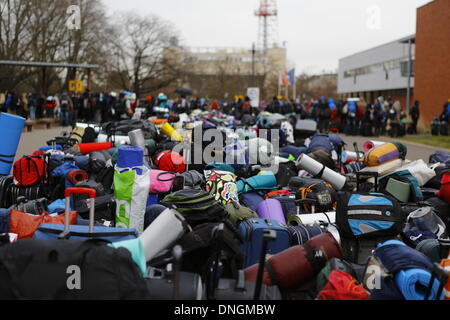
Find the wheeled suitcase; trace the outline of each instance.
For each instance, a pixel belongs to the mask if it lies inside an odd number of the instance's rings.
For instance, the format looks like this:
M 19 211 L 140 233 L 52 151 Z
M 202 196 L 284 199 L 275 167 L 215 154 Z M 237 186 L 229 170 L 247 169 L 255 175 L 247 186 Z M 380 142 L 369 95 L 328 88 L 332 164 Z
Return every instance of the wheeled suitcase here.
M 275 230 L 266 229 L 262 231 L 262 238 L 260 252 L 258 274 L 256 281 L 247 281 L 244 270 L 237 271 L 233 279 L 220 279 L 219 269 L 221 253 L 219 249 L 216 253 L 214 261 L 211 266 L 212 274 L 207 280 L 206 293 L 206 297 L 210 300 L 281 300 L 281 294 L 277 286 L 267 286 L 263 284 L 262 285 L 264 264 L 265 264 L 268 247 L 270 242 L 276 241 L 277 235 Z M 216 241 L 220 241 L 221 235 L 223 232 L 224 226 L 222 225 L 216 230 L 215 235 Z
M 14 184 L 10 184 L 7 188 L 6 192 L 6 196 L 3 202 L 4 207 L 8 208 L 15 204 L 17 199 L 21 196 L 24 196 L 28 200 L 34 200 L 45 197 L 47 193 L 47 189 L 45 184 L 40 184 L 32 186 L 26 187 L 15 186 Z
M 110 242 L 118 242 L 137 238 L 138 234 L 136 229 L 124 229 L 94 226 L 95 204 L 96 191 L 94 189 L 80 188 L 69 188 L 65 190 L 66 205 L 65 220 L 65 225 L 42 224 L 35 233 L 33 238 L 40 240 L 56 240 L 60 239 L 71 240 L 101 239 Z M 91 200 L 90 201 L 89 226 L 69 225 L 70 199 L 72 194 L 88 194 Z
M 278 200 L 274 199 L 268 199 L 263 201 L 258 205 L 257 210 L 258 216 L 263 219 L 275 220 L 282 224 L 286 225 L 286 221 L 283 210 L 281 204 Z
M 11 176 L 0 176 L 0 208 L 2 208 L 6 207 L 5 202 L 7 194 L 8 187 L 13 184 L 13 177 Z
M 277 240 L 270 242 L 267 253 L 272 255 L 282 251 L 290 247 L 290 235 L 287 229 L 287 227 L 279 223 L 280 222 L 264 219 L 248 219 L 240 223 L 237 230 L 244 240 L 244 242 L 241 247 L 245 255 L 244 268 L 252 265 L 258 262 L 259 256 L 260 258 L 263 239 L 263 230 L 275 230 L 277 234 Z
M 300 224 L 296 226 L 290 226 L 289 225 L 288 230 L 291 236 L 291 246 L 302 245 L 313 238 L 314 237 L 326 232 L 327 230 L 318 225 L 308 226 L 301 224 Z
M 172 249 L 172 257 L 173 263 L 167 264 L 165 269 L 159 269 L 150 267 L 145 278 L 150 297 L 150 300 L 204 300 L 204 291 L 201 276 L 195 273 L 181 271 L 182 248 L 178 245 Z
M 296 200 L 296 196 L 293 192 L 288 194 L 281 194 L 269 197 L 267 198 L 277 200 L 280 202 L 286 222 L 288 221 L 289 217 L 300 213 L 300 208 Z

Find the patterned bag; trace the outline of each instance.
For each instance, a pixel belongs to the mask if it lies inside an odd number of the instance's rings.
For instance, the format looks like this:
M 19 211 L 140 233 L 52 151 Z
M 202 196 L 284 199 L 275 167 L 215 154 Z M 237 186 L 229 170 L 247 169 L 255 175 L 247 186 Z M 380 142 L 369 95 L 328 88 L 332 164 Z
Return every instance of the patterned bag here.
M 205 170 L 204 173 L 206 180 L 206 191 L 214 195 L 215 199 L 224 205 L 234 202 L 232 201 L 239 203 L 238 192 L 236 181 L 237 176 L 232 173 L 227 171 L 211 170 Z

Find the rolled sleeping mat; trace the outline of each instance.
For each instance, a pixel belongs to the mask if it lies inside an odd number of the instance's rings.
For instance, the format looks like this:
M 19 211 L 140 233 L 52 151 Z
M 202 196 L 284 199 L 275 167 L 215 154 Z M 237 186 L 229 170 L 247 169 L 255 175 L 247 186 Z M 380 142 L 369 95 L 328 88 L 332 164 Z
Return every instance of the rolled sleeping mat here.
M 382 145 L 371 149 L 366 153 L 365 160 L 365 165 L 370 166 L 368 167 L 378 166 L 400 158 L 400 152 L 398 148 L 395 144 L 391 143 L 386 143 Z
M 17 150 L 19 145 L 25 122 L 24 118 L 14 115 L 2 112 L 0 112 L 0 136 L 4 138 L 7 137 L 7 142 L 0 143 L 0 175 L 9 175 L 14 162 Z
M 326 232 L 310 240 L 303 246 L 294 246 L 271 257 L 267 262 L 267 264 L 271 270 L 274 277 L 272 279 L 266 267 L 264 271 L 263 280 L 263 284 L 270 286 L 274 285 L 278 285 L 281 290 L 286 290 L 298 288 L 299 286 L 312 279 L 317 274 L 318 274 L 325 265 L 327 261 L 333 258 L 343 259 L 343 255 L 342 250 L 339 244 L 331 233 Z M 254 265 L 244 270 L 246 281 L 252 282 L 256 282 L 259 265 Z
M 263 219 L 275 220 L 282 224 L 286 224 L 286 221 L 281 204 L 278 200 L 274 199 L 269 199 L 262 201 L 258 206 L 256 211 L 257 211 L 259 217 Z
M 125 145 L 130 145 L 130 140 L 128 136 L 129 135 L 115 135 L 111 137 L 112 141 L 115 141 L 116 146 Z M 101 143 L 102 142 L 107 142 L 108 140 L 108 135 L 104 134 L 99 134 L 97 138 L 97 142 Z
M 89 176 L 87 172 L 83 170 L 73 170 L 68 173 L 66 178 L 74 185 L 75 185 L 80 182 L 87 181 L 89 178 Z
M 364 161 L 365 154 L 363 152 L 359 152 L 359 154 L 355 152 L 349 151 L 343 151 L 341 159 L 342 163 L 346 164 L 357 161 Z
M 289 216 L 288 219 L 287 224 L 291 226 L 294 226 L 302 224 L 307 225 L 311 225 L 320 222 L 324 222 L 334 224 L 336 221 L 336 212 L 329 212 L 325 213 L 305 214 L 293 215 Z
M 141 129 L 137 129 L 129 132 L 128 135 L 130 139 L 130 143 L 132 146 L 136 146 L 142 148 L 144 151 L 146 148 L 146 143 L 144 135 L 142 130 Z
M 370 150 L 374 148 L 382 145 L 386 143 L 387 142 L 379 141 L 372 140 L 370 141 L 366 141 L 363 145 L 363 150 L 364 152 L 368 152 Z
M 112 142 L 98 142 L 96 143 L 90 143 L 78 144 L 76 145 L 79 150 L 79 152 L 86 155 L 92 152 L 100 151 L 104 150 L 108 150 L 114 147 Z
M 172 139 L 172 140 L 181 142 L 183 141 L 183 137 L 167 122 L 163 124 L 161 128 L 161 132 L 163 133 Z
M 274 190 L 277 186 L 277 180 L 275 175 L 271 172 L 265 172 L 265 173 L 254 176 L 246 180 L 247 182 L 246 184 L 241 180 L 236 183 L 238 189 L 238 193 L 240 194 L 248 192 L 251 192 L 255 190 Z
M 141 235 L 139 238 L 141 241 L 144 248 L 146 261 L 149 261 L 163 251 L 168 248 L 183 236 L 185 232 L 190 231 L 190 228 L 181 214 L 172 209 L 166 209 L 159 215 Z
M 415 269 L 400 270 L 395 276 L 395 281 L 399 289 L 406 300 L 425 300 L 425 290 L 419 288 L 427 288 L 429 284 L 432 277 L 431 273 L 427 271 L 422 269 L 417 268 Z M 444 293 L 437 299 L 437 295 L 439 287 L 439 282 L 435 280 L 432 287 L 429 298 L 430 300 L 444 300 Z
M 117 166 L 120 168 L 128 168 L 139 167 L 143 166 L 144 160 L 144 151 L 142 148 L 133 146 L 121 146 L 118 151 Z
M 337 190 L 342 190 L 346 182 L 346 177 L 332 170 L 305 154 L 302 154 L 297 161 L 299 167 L 307 171 L 315 177 L 321 178 L 329 183 Z
M 136 129 L 138 130 L 131 131 L 128 133 L 129 139 L 130 137 L 130 142 L 132 146 L 136 146 L 142 148 L 144 151 L 144 160 L 145 164 L 149 164 L 148 163 L 146 159 L 146 156 L 148 156 L 148 151 L 146 146 L 146 142 L 143 131 L 140 129 Z

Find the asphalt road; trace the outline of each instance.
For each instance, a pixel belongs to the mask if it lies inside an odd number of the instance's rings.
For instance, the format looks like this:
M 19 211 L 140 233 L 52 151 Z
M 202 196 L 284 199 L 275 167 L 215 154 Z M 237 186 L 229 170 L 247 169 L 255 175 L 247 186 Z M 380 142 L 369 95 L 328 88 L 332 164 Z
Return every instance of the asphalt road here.
M 16 158 L 20 157 L 24 155 L 28 155 L 32 153 L 40 147 L 47 145 L 47 141 L 57 136 L 60 136 L 62 131 L 70 131 L 71 127 L 61 128 L 63 127 L 58 127 L 47 130 L 43 129 L 37 129 L 30 133 L 24 132 L 22 135 Z M 412 161 L 422 159 L 426 162 L 428 162 L 429 156 L 437 150 L 436 147 L 423 145 L 409 142 L 402 142 L 407 146 L 408 150 L 407 158 Z M 396 140 L 388 137 L 369 138 L 365 137 L 340 135 L 347 144 L 346 150 L 354 151 L 353 143 L 356 142 L 360 150 L 362 150 L 362 146 L 367 140 L 388 141 L 394 141 Z
M 16 160 L 21 157 L 25 155 L 29 155 L 41 147 L 46 146 L 48 141 L 58 136 L 61 136 L 62 131 L 70 131 L 72 127 L 56 127 L 51 129 L 34 129 L 33 132 L 24 132 L 21 137 L 19 147 L 16 153 Z

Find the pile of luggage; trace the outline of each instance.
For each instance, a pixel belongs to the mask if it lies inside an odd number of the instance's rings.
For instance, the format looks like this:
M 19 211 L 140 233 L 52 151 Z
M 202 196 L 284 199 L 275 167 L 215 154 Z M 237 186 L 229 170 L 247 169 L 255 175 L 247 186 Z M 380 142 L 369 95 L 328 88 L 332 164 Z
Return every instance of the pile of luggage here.
M 0 176 L 0 237 L 0 299 L 88 299 L 215 300 L 406 300 L 449 299 L 450 241 L 450 154 L 438 150 L 428 161 L 407 161 L 407 149 L 403 144 L 368 141 L 361 151 L 350 152 L 340 137 L 316 133 L 316 127 L 307 121 L 264 112 L 256 116 L 238 120 L 226 114 L 194 110 L 191 115 L 183 114 L 164 119 L 127 120 L 100 124 L 77 123 L 72 132 L 47 142 L 47 146 L 39 146 L 33 154 L 22 157 L 12 165 L 12 175 Z

